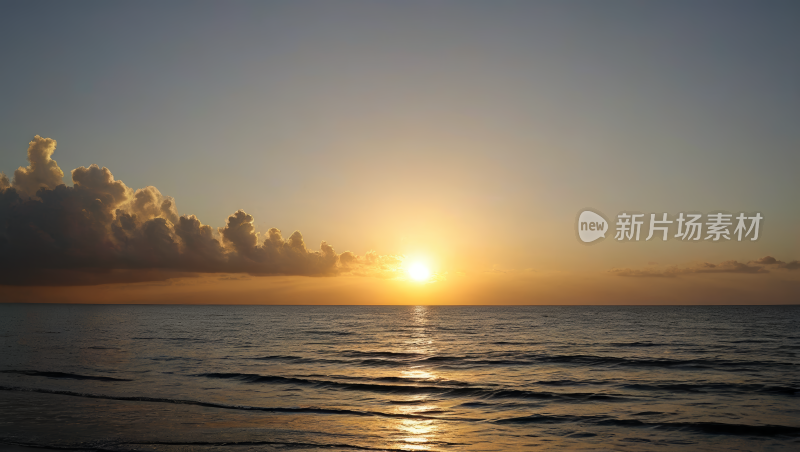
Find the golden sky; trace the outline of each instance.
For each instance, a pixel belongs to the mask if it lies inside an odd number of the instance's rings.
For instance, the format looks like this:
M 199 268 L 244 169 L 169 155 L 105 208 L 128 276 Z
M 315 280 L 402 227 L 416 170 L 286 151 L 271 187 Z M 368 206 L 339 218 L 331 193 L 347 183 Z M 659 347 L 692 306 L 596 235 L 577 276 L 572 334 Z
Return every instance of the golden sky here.
M 0 108 L 0 258 L 2 302 L 414 304 L 657 304 L 796 303 L 800 295 L 800 249 L 798 93 L 798 31 L 787 11 L 736 4 L 721 12 L 707 5 L 599 5 L 564 2 L 507 3 L 504 7 L 458 2 L 332 3 L 201 5 L 189 11 L 175 5 L 98 4 L 88 8 L 57 4 L 43 10 L 15 4 L 0 17 L 0 32 L 9 91 Z M 614 240 L 618 213 L 677 216 L 683 212 L 761 215 L 759 238 L 687 241 L 674 237 L 678 224 L 672 223 L 669 241 L 649 240 L 646 221 L 640 241 Z M 577 239 L 577 215 L 587 207 L 602 213 L 610 228 L 605 240 L 588 246 Z M 27 17 L 37 17 L 36 33 L 29 32 Z

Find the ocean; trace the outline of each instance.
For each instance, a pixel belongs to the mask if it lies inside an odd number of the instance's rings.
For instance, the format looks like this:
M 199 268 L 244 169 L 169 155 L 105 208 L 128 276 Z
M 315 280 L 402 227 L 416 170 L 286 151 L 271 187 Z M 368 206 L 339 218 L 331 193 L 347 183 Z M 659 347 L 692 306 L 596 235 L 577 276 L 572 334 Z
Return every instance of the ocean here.
M 767 451 L 800 450 L 800 306 L 523 306 L 197 306 L 0 304 L 0 449 L 22 446 L 90 451 L 354 451 L 373 450 L 418 451 L 608 450 L 621 451 Z

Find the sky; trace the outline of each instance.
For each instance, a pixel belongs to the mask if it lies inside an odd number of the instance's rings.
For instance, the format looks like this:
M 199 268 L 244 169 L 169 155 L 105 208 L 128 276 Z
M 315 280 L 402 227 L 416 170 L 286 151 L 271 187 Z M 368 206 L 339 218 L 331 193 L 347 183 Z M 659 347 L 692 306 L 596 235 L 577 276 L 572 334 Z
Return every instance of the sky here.
M 106 2 L 0 1 L 0 170 L 8 177 L 0 197 L 0 299 L 17 302 L 364 304 L 779 304 L 800 301 L 800 177 L 800 28 L 800 6 L 794 1 L 736 2 L 528 1 Z M 761 215 L 759 240 L 675 240 L 676 222 L 667 241 L 646 240 L 648 222 L 639 241 L 614 239 L 618 213 L 677 216 L 683 212 Z M 576 218 L 586 207 L 601 213 L 610 226 L 606 238 L 587 246 L 578 239 Z M 415 264 L 426 267 L 432 276 L 416 282 L 406 271 Z

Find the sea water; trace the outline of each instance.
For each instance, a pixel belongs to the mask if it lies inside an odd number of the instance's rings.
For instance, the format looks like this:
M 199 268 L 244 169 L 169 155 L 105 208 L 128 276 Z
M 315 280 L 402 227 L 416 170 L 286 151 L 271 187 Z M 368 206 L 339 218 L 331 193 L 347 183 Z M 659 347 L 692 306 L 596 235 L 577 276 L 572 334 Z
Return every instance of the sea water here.
M 310 450 L 481 450 L 800 450 L 800 306 L 656 306 L 652 307 L 528 306 L 197 306 L 0 304 L 0 444 L 115 451 Z

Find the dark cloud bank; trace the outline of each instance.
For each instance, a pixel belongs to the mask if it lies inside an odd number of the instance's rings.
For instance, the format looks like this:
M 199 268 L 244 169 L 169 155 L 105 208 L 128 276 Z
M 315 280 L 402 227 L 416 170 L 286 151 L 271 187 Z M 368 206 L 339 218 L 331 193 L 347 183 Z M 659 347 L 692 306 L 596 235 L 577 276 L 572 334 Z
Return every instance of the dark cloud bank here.
M 36 136 L 28 148 L 29 166 L 15 170 L 12 180 L 0 172 L 0 285 L 80 285 L 159 280 L 199 273 L 248 273 L 258 275 L 289 275 L 330 276 L 343 273 L 383 275 L 396 271 L 400 257 L 378 255 L 372 252 L 360 257 L 348 251 L 338 254 L 324 240 L 318 251 L 308 249 L 299 230 L 284 238 L 280 230 L 272 228 L 262 238 L 254 229 L 252 216 L 240 209 L 229 217 L 225 226 L 215 231 L 208 225 L 204 225 L 193 215 L 179 215 L 174 198 L 162 195 L 154 186 L 134 190 L 117 180 L 107 168 L 93 165 L 72 170 L 72 188 L 63 183 L 63 172 L 51 157 L 56 147 L 56 140 Z

